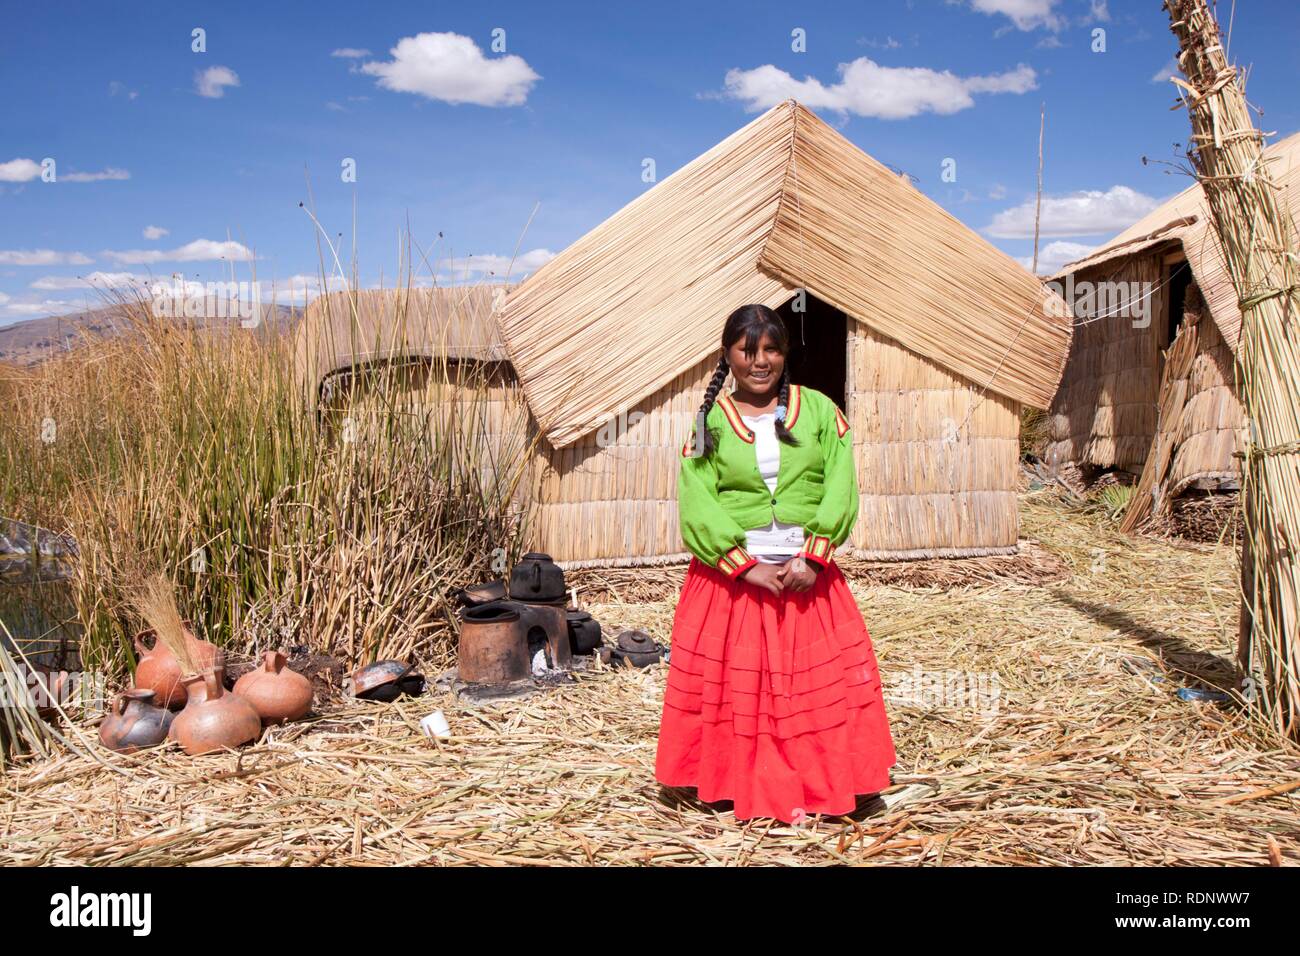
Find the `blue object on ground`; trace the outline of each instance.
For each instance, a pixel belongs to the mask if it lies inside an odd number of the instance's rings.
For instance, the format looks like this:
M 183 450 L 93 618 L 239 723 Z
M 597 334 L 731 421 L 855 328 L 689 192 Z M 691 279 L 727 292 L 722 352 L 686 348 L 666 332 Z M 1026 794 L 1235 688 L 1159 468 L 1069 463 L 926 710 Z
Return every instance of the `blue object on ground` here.
M 1177 696 L 1184 701 L 1209 701 L 1220 702 L 1229 700 L 1229 695 L 1222 691 L 1191 688 L 1180 688 L 1177 692 Z

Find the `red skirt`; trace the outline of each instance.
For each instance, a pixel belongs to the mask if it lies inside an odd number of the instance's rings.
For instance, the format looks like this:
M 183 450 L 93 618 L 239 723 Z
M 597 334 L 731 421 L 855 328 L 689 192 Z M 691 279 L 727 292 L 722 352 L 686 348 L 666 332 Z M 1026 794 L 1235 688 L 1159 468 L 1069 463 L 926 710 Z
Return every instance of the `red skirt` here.
M 701 801 L 731 800 L 737 820 L 763 815 L 791 823 L 814 813 L 841 815 L 854 811 L 857 795 L 877 793 L 890 785 L 888 770 L 897 760 L 884 706 L 878 667 L 866 626 L 841 570 L 833 563 L 818 573 L 815 585 L 806 592 L 783 591 L 780 597 L 743 580 L 733 580 L 694 557 L 690 563 L 675 615 L 655 769 L 656 780 L 668 787 L 696 787 Z

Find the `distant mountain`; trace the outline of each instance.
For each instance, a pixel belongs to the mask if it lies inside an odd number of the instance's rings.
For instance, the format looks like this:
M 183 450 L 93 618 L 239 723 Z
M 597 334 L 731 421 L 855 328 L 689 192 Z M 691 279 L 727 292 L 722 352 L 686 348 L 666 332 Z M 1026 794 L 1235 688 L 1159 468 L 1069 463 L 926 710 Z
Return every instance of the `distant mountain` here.
M 103 336 L 112 337 L 131 327 L 122 306 L 114 304 L 101 308 L 28 320 L 0 327 L 0 362 L 23 366 L 37 364 L 60 351 L 75 348 L 86 340 Z M 285 306 L 264 305 L 263 322 L 288 330 L 302 311 Z M 239 318 L 216 318 L 212 319 L 176 319 L 200 328 L 238 325 Z

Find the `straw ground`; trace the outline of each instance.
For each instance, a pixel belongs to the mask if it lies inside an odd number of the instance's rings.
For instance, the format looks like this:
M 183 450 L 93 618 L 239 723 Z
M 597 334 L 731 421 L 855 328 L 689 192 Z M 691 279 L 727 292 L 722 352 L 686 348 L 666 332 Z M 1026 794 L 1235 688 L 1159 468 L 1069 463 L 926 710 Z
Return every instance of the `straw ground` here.
M 852 586 L 871 629 L 882 669 L 899 758 L 891 797 L 905 795 L 895 807 L 866 804 L 850 818 L 812 818 L 800 828 L 758 819 L 739 825 L 724 806 L 702 806 L 686 791 L 662 792 L 651 774 L 667 664 L 647 671 L 592 670 L 575 685 L 522 701 L 468 709 L 447 694 L 389 705 L 353 705 L 306 723 L 276 729 L 239 754 L 189 759 L 174 748 L 127 757 L 102 753 L 87 739 L 0 776 L 0 863 L 7 864 L 811 864 L 1112 864 L 1295 865 L 1300 862 L 1300 751 L 1231 705 L 1181 701 L 1179 686 L 1231 687 L 1238 598 L 1230 550 L 1121 536 L 1101 510 L 1081 510 L 1048 490 L 1021 497 L 1023 535 L 1034 540 L 1043 573 L 1031 584 L 1012 574 L 917 586 L 854 575 Z M 998 675 L 996 705 L 962 709 L 906 703 L 897 691 L 918 666 L 925 672 L 956 670 Z M 605 603 L 591 606 L 610 634 L 634 625 L 669 638 L 674 596 L 648 603 L 605 582 Z M 454 736 L 435 743 L 421 736 L 417 720 L 437 706 L 448 715 Z

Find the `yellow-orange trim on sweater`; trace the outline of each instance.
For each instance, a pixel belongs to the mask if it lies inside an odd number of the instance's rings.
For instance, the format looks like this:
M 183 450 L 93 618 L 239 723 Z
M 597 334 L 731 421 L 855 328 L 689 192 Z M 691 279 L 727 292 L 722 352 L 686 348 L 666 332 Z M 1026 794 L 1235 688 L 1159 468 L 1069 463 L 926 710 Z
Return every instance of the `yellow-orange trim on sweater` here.
M 754 440 L 754 433 L 745 425 L 739 412 L 729 395 L 721 395 L 717 401 L 729 423 L 738 436 L 744 441 L 752 444 Z
M 797 384 L 792 384 L 790 388 L 789 403 L 785 420 L 785 426 L 788 430 L 792 428 L 797 420 L 801 407 L 801 387 Z
M 849 424 L 837 405 L 835 409 L 837 433 L 838 437 L 842 438 L 849 429 Z
M 803 557 L 808 558 L 823 566 L 829 564 L 832 547 L 830 539 L 824 536 L 818 536 L 814 535 L 807 538 L 803 547 L 799 553 Z
M 717 564 L 718 569 L 730 577 L 735 577 L 738 572 L 757 562 L 757 559 L 752 556 L 741 546 L 735 546 L 728 551 L 719 558 Z

